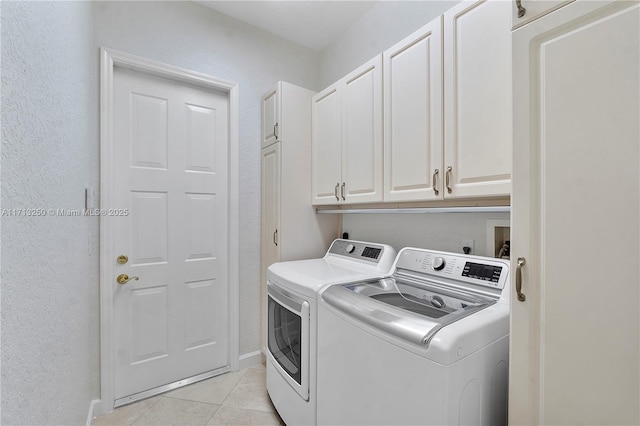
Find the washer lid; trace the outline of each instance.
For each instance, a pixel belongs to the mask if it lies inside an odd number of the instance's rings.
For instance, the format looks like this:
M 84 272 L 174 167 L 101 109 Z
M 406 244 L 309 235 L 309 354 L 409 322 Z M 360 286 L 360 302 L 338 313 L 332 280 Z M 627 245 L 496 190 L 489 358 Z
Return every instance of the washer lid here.
M 401 277 L 394 277 L 378 280 L 372 280 L 333 286 L 325 290 L 322 295 L 322 300 L 332 306 L 361 321 L 390 334 L 420 345 L 426 345 L 441 328 L 496 303 L 496 299 L 442 287 L 435 283 L 419 282 Z

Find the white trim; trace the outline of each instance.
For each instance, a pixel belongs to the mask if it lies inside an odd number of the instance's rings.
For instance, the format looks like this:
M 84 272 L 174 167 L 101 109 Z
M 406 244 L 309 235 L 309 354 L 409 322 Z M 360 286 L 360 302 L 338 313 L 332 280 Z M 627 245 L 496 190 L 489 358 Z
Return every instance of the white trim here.
M 459 207 L 426 207 L 404 208 L 366 208 L 326 209 L 316 208 L 316 214 L 421 214 L 454 213 L 511 213 L 511 206 L 461 206 Z
M 229 330 L 228 334 L 229 338 L 228 344 L 230 349 L 229 358 L 229 366 L 232 371 L 237 371 L 239 367 L 239 292 L 239 168 L 239 96 L 238 85 L 234 83 L 229 90 L 229 148 L 228 152 L 229 178 L 228 184 L 229 226 L 229 266 L 228 272 L 229 280 Z
M 100 150 L 101 160 L 100 183 L 100 206 L 110 205 L 113 195 L 109 191 L 109 184 L 114 174 L 112 161 L 113 157 L 113 142 L 112 138 L 113 120 L 113 76 L 115 67 L 133 70 L 205 88 L 226 92 L 229 96 L 229 160 L 228 192 L 229 218 L 228 269 L 229 273 L 228 326 L 229 368 L 235 371 L 239 369 L 239 195 L 239 97 L 237 84 L 192 71 L 105 48 L 101 48 L 100 93 Z M 107 254 L 112 253 L 113 238 L 108 232 L 111 218 L 107 216 L 100 216 L 100 300 L 101 390 L 102 411 L 107 412 L 113 410 L 114 396 L 113 327 L 113 302 L 111 294 L 111 261 Z
M 267 360 L 261 350 L 258 350 L 253 352 L 240 355 L 239 360 L 239 369 L 244 369 L 264 364 L 264 362 Z
M 91 426 L 92 421 L 94 417 L 99 415 L 102 414 L 101 409 L 101 400 L 99 399 L 95 399 L 90 402 L 86 423 L 86 426 Z

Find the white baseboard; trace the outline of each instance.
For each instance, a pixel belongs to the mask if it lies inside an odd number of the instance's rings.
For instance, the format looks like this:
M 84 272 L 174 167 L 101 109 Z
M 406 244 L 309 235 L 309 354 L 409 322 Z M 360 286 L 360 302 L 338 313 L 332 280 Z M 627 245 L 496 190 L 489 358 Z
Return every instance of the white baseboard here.
M 86 424 L 86 426 L 90 426 L 94 417 L 94 416 L 98 416 L 102 414 L 102 403 L 100 399 L 95 399 L 90 402 Z
M 264 356 L 260 350 L 249 353 L 240 355 L 239 360 L 239 368 L 240 370 L 251 367 L 263 364 L 264 360 Z

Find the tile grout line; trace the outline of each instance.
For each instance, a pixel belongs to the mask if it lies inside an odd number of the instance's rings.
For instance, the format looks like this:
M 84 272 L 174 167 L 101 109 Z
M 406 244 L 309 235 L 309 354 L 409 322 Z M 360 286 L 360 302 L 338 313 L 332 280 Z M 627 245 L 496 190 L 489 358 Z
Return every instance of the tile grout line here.
M 221 403 L 220 406 L 222 406 L 225 404 L 224 403 L 237 387 L 240 383 L 241 381 L 247 373 L 249 369 L 250 368 L 246 368 L 237 382 L 234 386 L 227 394 Z
M 206 401 L 197 400 L 186 397 L 173 396 L 169 394 L 174 393 L 178 390 L 183 389 L 181 388 L 175 390 L 169 391 L 160 396 L 164 397 L 186 401 L 197 402 L 213 405 L 219 405 L 221 406 L 223 402 L 231 392 L 235 389 L 237 382 L 230 391 L 226 393 L 224 397 L 220 403 L 214 403 Z M 201 384 L 214 379 L 219 378 L 227 374 L 231 374 L 235 372 L 229 371 L 231 372 L 224 373 L 220 375 L 191 384 L 184 387 L 183 388 L 196 385 Z M 247 368 L 243 374 L 242 374 L 238 380 L 238 383 L 246 373 Z M 237 372 L 239 374 L 241 370 Z
M 269 406 L 268 409 L 255 408 L 253 409 L 244 407 L 240 407 L 231 405 L 224 405 L 224 403 L 231 394 L 235 391 L 236 387 L 240 385 L 241 382 L 245 377 L 249 370 L 253 370 L 257 372 L 264 373 L 266 374 L 266 370 L 263 368 L 254 368 L 248 367 L 243 375 L 234 388 L 227 396 L 223 402 L 224 406 L 238 409 L 254 411 L 264 413 L 278 413 L 270 398 L 266 389 L 266 383 L 264 383 L 264 389 Z
M 151 410 L 151 409 L 158 404 L 162 397 L 162 395 L 160 395 L 157 399 L 138 416 L 137 416 L 135 420 L 129 423 L 129 426 L 132 426 L 138 421 L 145 415 L 152 411 Z
M 210 418 L 208 418 L 206 422 L 204 424 L 205 426 L 209 424 L 215 416 L 218 411 L 219 411 L 222 406 L 223 405 L 218 405 L 217 407 L 212 414 Z
M 206 404 L 211 405 L 221 405 L 221 403 L 219 404 L 206 401 L 196 400 L 183 397 L 170 396 L 166 395 L 162 395 L 163 398 L 166 398 L 175 400 L 186 401 L 190 402 Z

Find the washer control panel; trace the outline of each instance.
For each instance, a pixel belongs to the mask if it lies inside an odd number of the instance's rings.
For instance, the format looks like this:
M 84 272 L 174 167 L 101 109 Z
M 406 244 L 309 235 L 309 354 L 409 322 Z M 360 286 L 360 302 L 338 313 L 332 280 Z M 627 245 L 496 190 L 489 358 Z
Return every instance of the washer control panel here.
M 489 258 L 421 249 L 407 248 L 400 251 L 396 260 L 395 268 L 430 276 L 447 278 L 453 280 L 496 289 L 503 289 L 507 283 L 509 272 L 509 263 L 501 259 Z
M 384 246 L 371 243 L 367 243 L 355 241 L 338 239 L 333 242 L 329 250 L 329 253 L 366 261 L 376 263 L 380 262 L 385 248 Z

